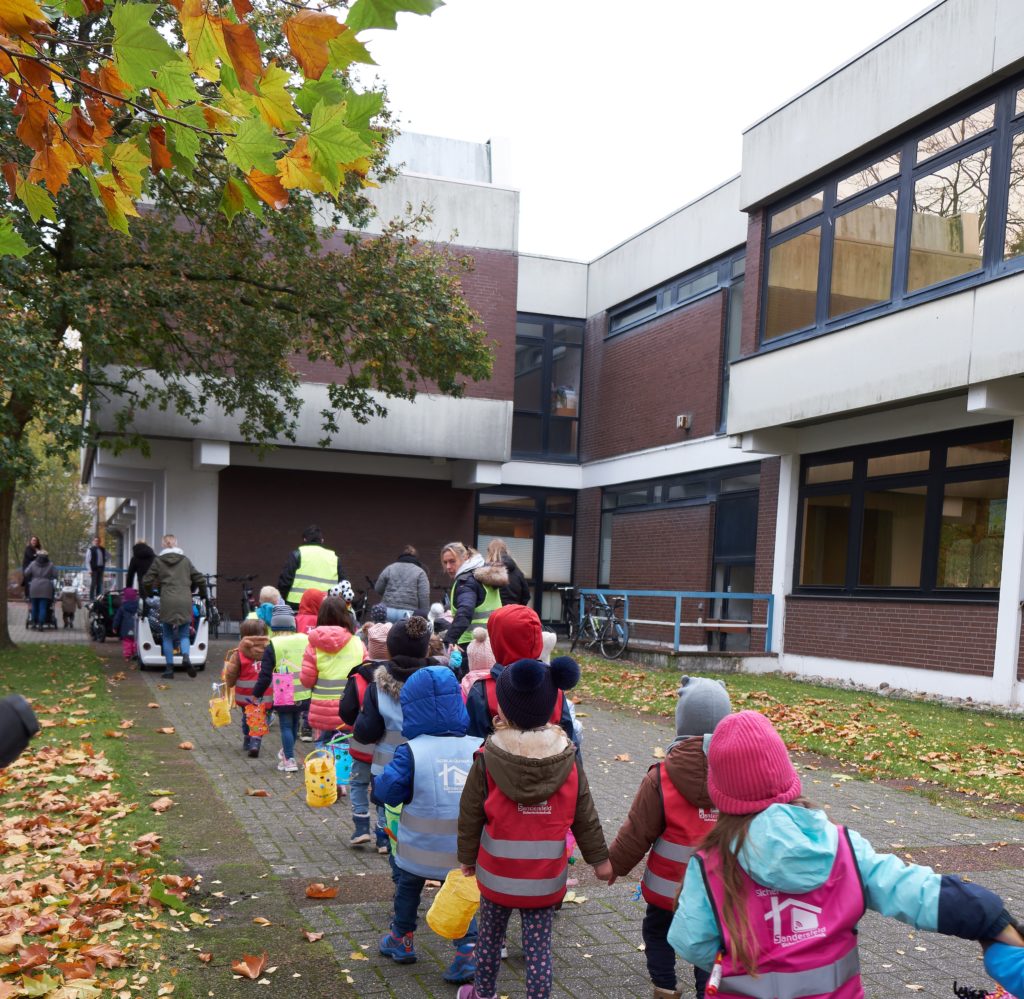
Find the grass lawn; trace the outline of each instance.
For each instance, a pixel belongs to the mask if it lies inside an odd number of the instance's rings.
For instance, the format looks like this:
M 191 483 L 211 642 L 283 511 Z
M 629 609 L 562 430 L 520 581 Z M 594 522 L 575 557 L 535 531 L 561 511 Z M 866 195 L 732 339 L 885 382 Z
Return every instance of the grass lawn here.
M 0 997 L 57 994 L 78 999 L 109 994 L 116 997 L 170 995 L 175 991 L 174 976 L 161 955 L 164 932 L 205 922 L 206 916 L 189 912 L 181 900 L 193 880 L 163 871 L 158 817 L 149 805 L 160 798 L 159 788 L 146 782 L 145 759 L 127 738 L 134 723 L 118 709 L 107 686 L 119 683 L 118 673 L 106 680 L 98 657 L 85 646 L 28 645 L 0 654 L 0 696 L 19 692 L 31 701 L 43 728 L 22 757 L 0 775 Z
M 949 790 L 1017 806 L 1017 817 L 1024 819 L 1024 718 L 951 707 L 930 701 L 902 700 L 801 682 L 777 675 L 701 674 L 715 676 L 726 684 L 735 710 L 754 709 L 766 714 L 777 727 L 791 750 L 813 752 L 853 766 L 866 779 L 918 779 L 938 790 Z M 626 661 L 611 662 L 584 654 L 579 657 L 583 676 L 575 694 L 582 700 L 576 709 L 584 711 L 586 698 L 596 698 L 645 713 L 670 716 L 674 713 L 679 670 L 645 667 Z

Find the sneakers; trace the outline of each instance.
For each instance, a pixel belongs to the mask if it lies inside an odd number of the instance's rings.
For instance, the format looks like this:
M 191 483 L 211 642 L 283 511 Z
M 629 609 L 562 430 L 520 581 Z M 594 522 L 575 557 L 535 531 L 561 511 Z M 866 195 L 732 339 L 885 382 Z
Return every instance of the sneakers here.
M 195 678 L 197 676 L 197 672 L 188 655 L 182 657 L 182 664 L 185 668 L 188 676 L 191 678 Z
M 284 772 L 289 773 L 296 773 L 299 769 L 297 762 L 294 758 L 288 758 L 285 763 Z
M 283 772 L 287 771 L 287 758 L 285 757 L 283 749 L 280 749 L 277 754 L 277 770 Z
M 459 988 L 456 994 L 457 999 L 497 999 L 496 994 L 488 997 L 478 992 L 474 985 L 470 984 Z
M 443 974 L 444 980 L 451 983 L 459 984 L 471 982 L 475 976 L 476 967 L 475 954 L 475 944 L 461 946 L 457 948 L 454 959 Z
M 311 728 L 304 718 L 300 727 L 299 740 L 305 743 L 313 742 L 313 733 Z
M 392 958 L 396 963 L 403 964 L 415 963 L 417 959 L 414 949 L 414 933 L 408 933 L 401 937 L 396 936 L 390 931 L 380 939 L 379 950 L 380 954 Z

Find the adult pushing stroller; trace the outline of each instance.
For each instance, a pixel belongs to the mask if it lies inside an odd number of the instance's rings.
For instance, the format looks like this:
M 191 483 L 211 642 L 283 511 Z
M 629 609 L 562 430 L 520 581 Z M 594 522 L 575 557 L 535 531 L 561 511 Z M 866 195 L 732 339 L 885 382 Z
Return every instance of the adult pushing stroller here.
M 103 642 L 108 638 L 116 637 L 113 627 L 113 619 L 121 604 L 121 594 L 113 591 L 101 595 L 91 602 L 89 606 L 89 633 L 92 640 L 98 642 Z

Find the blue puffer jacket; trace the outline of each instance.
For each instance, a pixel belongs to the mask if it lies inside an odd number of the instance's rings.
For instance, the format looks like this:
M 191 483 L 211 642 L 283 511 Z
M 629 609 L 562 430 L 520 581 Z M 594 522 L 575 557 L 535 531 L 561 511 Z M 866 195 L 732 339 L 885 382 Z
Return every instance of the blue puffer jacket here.
M 994 938 L 1011 921 L 1000 898 L 989 890 L 951 875 L 938 875 L 930 867 L 908 864 L 891 854 L 877 854 L 868 841 L 850 828 L 850 840 L 863 885 L 867 907 L 920 929 L 977 940 Z M 786 804 L 772 804 L 751 822 L 748 837 L 740 854 L 740 864 L 759 885 L 791 894 L 803 894 L 825 883 L 835 862 L 839 831 L 824 812 Z M 710 970 L 723 943 L 697 856 L 690 859 L 680 901 L 668 934 L 668 942 L 686 961 Z
M 403 685 L 400 696 L 403 720 L 402 735 L 409 741 L 421 735 L 461 737 L 466 735 L 469 721 L 459 684 L 449 667 L 435 665 L 418 669 Z M 396 748 L 393 759 L 374 780 L 372 796 L 375 803 L 390 805 L 407 804 L 412 799 L 414 770 L 413 754 L 406 744 Z

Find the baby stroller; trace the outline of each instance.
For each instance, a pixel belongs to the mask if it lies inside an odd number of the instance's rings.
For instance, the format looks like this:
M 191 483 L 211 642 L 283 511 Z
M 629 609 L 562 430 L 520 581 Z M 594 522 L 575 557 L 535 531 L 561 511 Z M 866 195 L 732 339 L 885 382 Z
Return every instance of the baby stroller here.
M 91 639 L 97 642 L 103 642 L 108 638 L 116 637 L 113 628 L 113 619 L 121 603 L 120 592 L 110 592 L 97 597 L 89 606 L 89 623 L 88 628 Z

